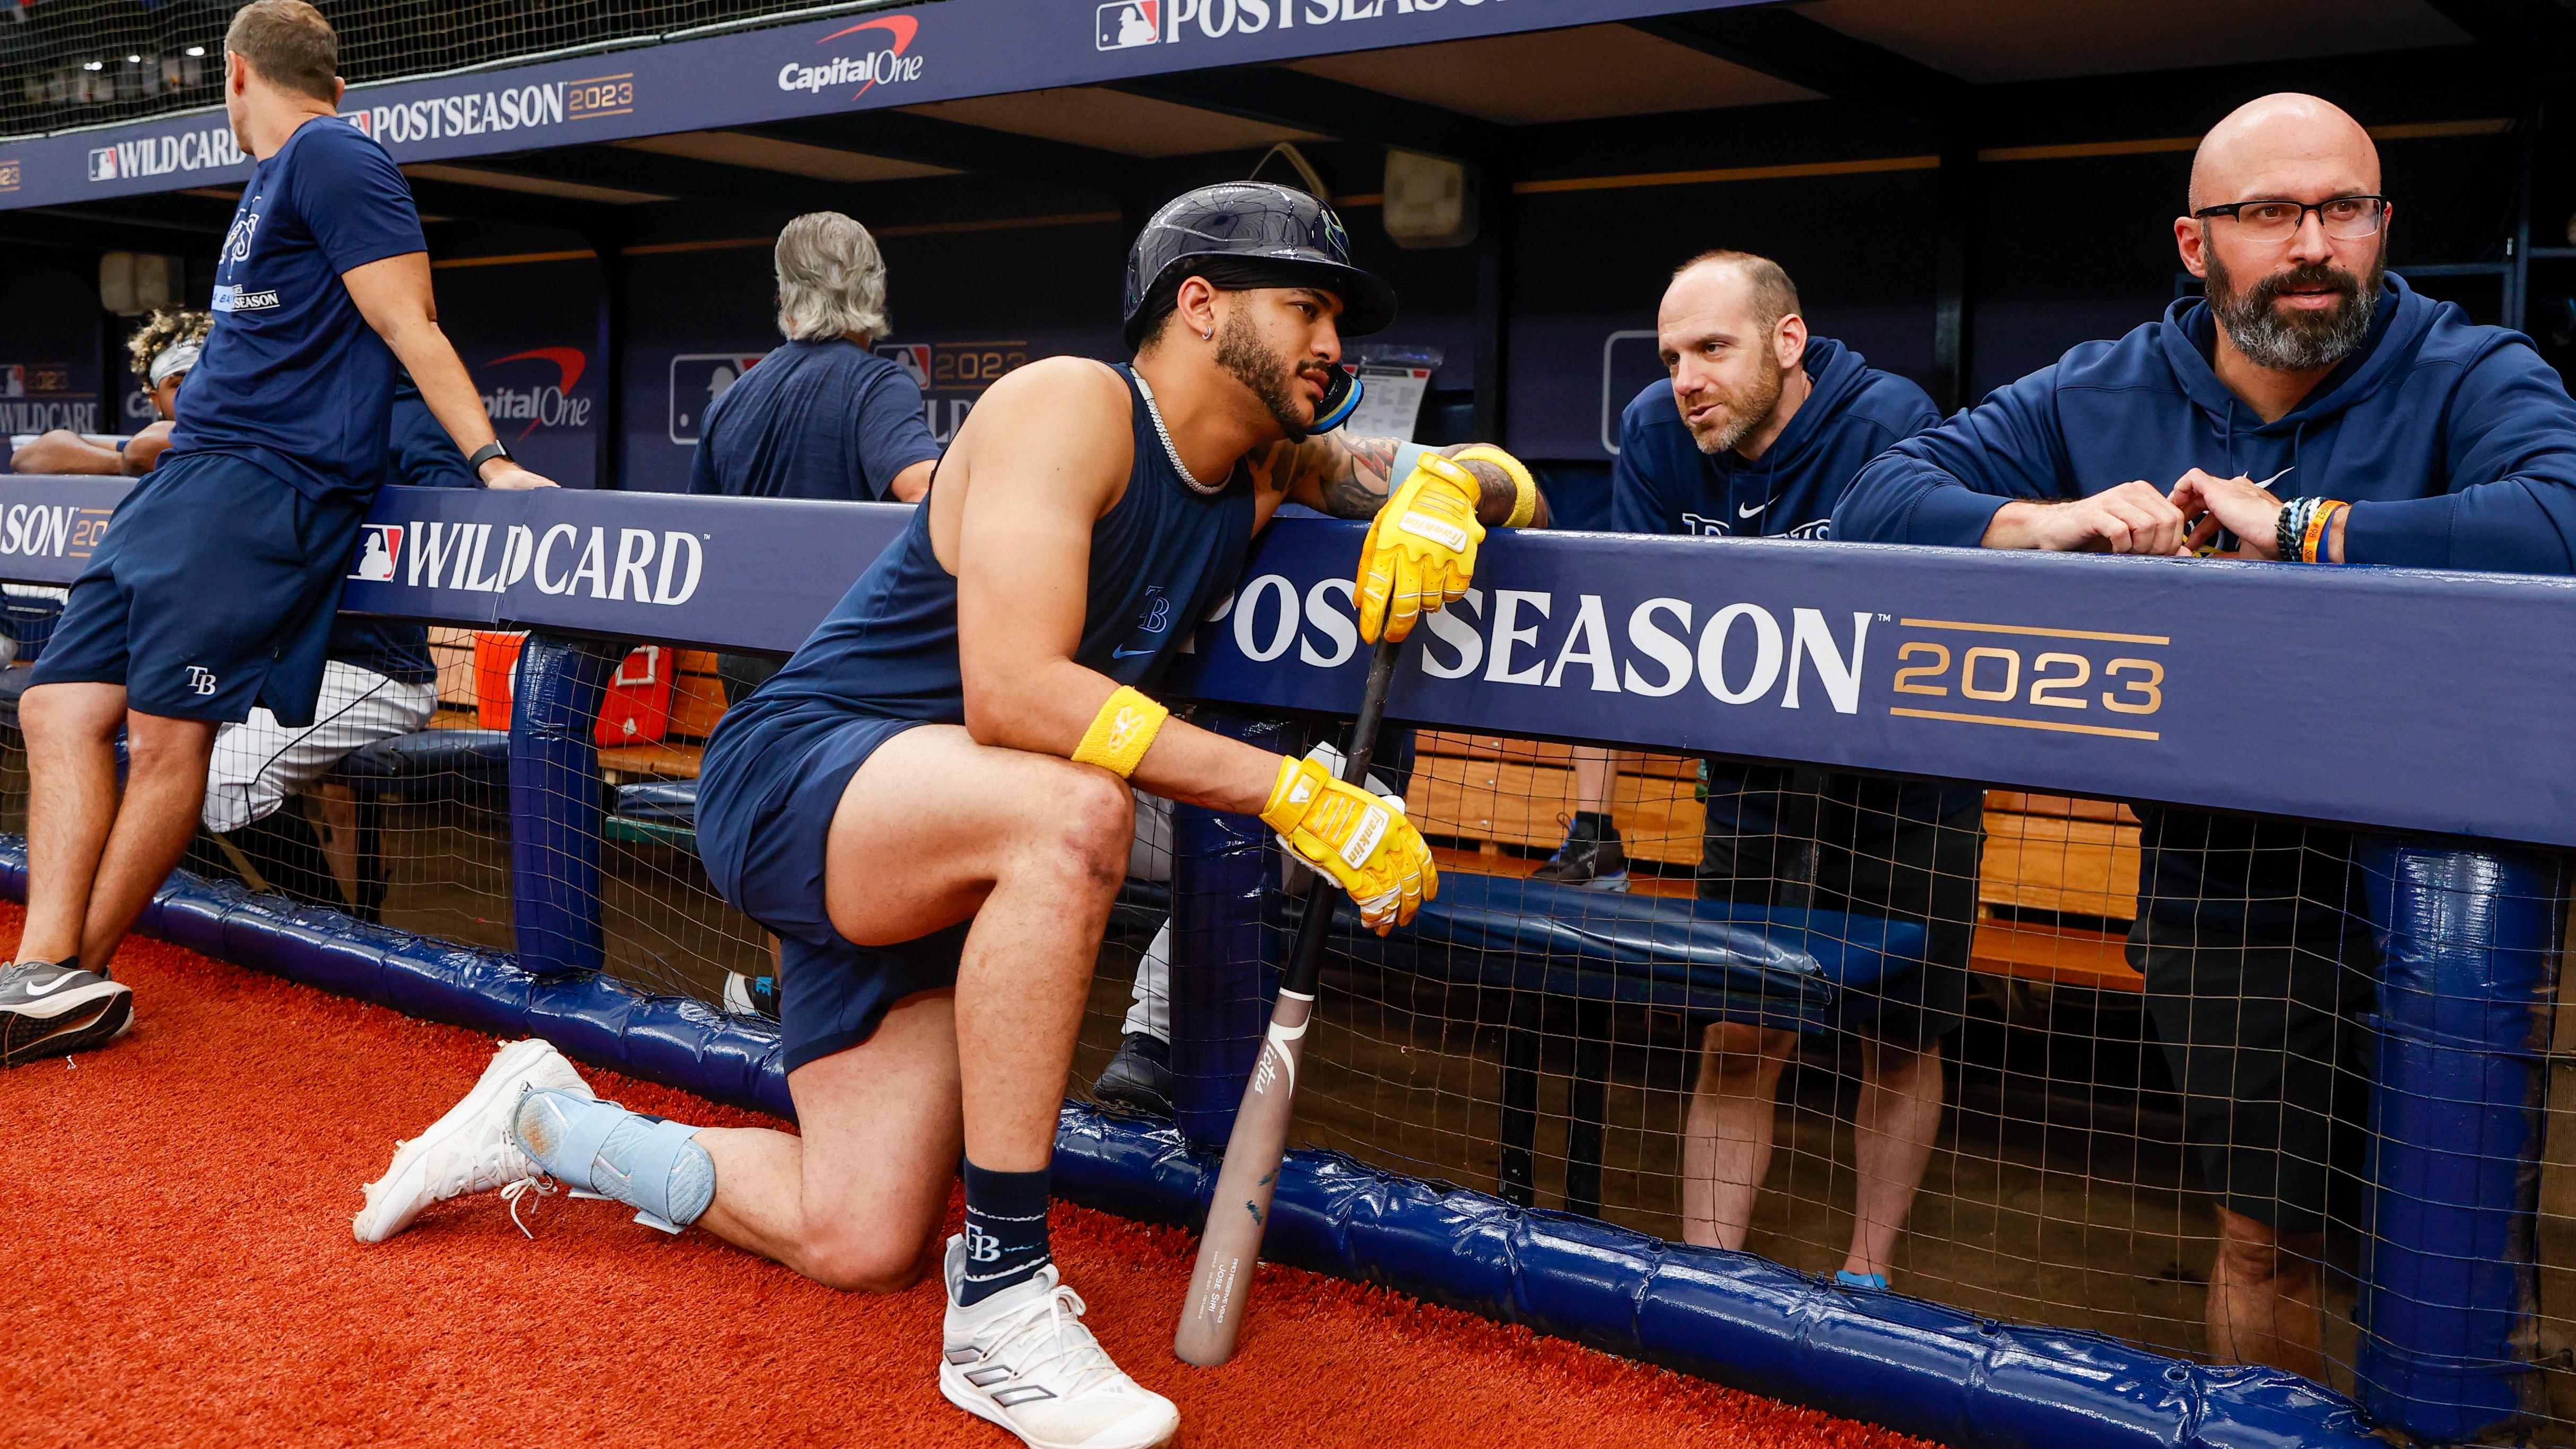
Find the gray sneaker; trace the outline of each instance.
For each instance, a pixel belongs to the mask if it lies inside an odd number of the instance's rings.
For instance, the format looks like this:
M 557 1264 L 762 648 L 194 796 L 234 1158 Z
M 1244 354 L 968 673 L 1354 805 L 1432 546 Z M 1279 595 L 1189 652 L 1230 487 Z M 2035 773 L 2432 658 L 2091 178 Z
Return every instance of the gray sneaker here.
M 32 1060 L 68 1054 L 101 1046 L 129 1029 L 132 1017 L 131 988 L 112 980 L 107 973 L 83 970 L 75 957 L 61 962 L 22 961 L 0 970 L 0 1067 L 13 1067 Z

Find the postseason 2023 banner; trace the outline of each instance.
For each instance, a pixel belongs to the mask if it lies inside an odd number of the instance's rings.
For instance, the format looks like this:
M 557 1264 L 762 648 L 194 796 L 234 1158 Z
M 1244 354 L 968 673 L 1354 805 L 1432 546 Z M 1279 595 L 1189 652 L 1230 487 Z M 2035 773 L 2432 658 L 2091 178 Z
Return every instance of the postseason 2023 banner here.
M 409 163 L 793 119 L 802 116 L 1088 84 L 1147 75 L 1589 24 L 1712 8 L 1711 0 L 945 0 L 939 4 L 869 10 L 796 25 L 638 45 L 572 59 L 351 90 L 341 115 Z M 243 180 L 251 169 L 218 108 L 125 125 L 0 143 L 0 210 Z
M 1767 759 L 2545 844 L 2576 845 L 2576 757 L 2563 732 L 2576 701 L 2576 580 L 1813 543 L 1494 530 L 1483 547 L 1476 588 L 1407 643 L 1389 717 L 1444 728 Z M 781 653 L 792 651 L 912 518 L 910 507 L 547 490 L 525 493 L 385 488 L 351 553 L 342 607 L 390 616 Z M 1256 542 L 1240 585 L 1200 628 L 1162 693 L 1264 710 L 1353 713 L 1367 669 L 1350 602 L 1360 524 L 1288 518 Z M 131 483 L 0 476 L 0 580 L 65 585 L 88 564 Z

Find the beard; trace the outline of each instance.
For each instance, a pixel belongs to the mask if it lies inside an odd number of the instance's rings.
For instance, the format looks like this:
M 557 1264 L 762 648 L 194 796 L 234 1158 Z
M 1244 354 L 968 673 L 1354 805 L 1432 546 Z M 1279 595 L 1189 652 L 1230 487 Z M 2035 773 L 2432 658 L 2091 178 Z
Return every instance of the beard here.
M 1321 376 L 1324 366 L 1319 362 L 1311 369 L 1285 361 L 1269 348 L 1252 324 L 1247 310 L 1237 310 L 1230 315 L 1219 335 L 1216 362 L 1259 398 L 1289 443 L 1302 442 L 1307 438 L 1312 418 L 1298 398 L 1294 384 L 1310 370 Z
M 2296 373 L 2333 367 L 2356 351 L 2369 333 L 2384 282 L 2386 253 L 2383 245 L 2365 280 L 2331 263 L 2313 263 L 2261 278 L 2240 289 L 2213 248 L 2208 253 L 2207 298 L 2213 314 L 2240 352 L 2258 367 Z M 2334 289 L 2342 299 L 2320 312 L 2284 311 L 2278 301 L 2288 287 L 2321 287 Z
M 1756 376 L 1741 395 L 1723 392 L 1715 394 L 1722 411 L 1706 424 L 1691 423 L 1686 405 L 1683 417 L 1702 453 L 1711 457 L 1733 448 L 1752 432 L 1768 422 L 1783 393 L 1786 370 L 1768 350 L 1755 354 Z

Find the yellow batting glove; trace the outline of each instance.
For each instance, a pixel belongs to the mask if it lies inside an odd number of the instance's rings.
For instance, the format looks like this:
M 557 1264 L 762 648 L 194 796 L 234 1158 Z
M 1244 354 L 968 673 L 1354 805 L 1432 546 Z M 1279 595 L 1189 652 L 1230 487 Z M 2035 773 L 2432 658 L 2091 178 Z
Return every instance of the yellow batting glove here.
M 1407 817 L 1400 797 L 1375 795 L 1340 780 L 1319 760 L 1286 758 L 1260 818 L 1302 862 L 1333 877 L 1351 896 L 1366 926 L 1383 937 L 1393 926 L 1410 923 L 1423 900 L 1437 897 L 1438 874 L 1426 843 Z
M 1425 454 L 1377 513 L 1364 543 L 1356 585 L 1358 624 L 1363 639 L 1402 641 L 1425 609 L 1435 611 L 1463 595 L 1472 580 L 1478 546 L 1486 531 L 1475 515 L 1483 487 L 1462 464 L 1437 454 Z

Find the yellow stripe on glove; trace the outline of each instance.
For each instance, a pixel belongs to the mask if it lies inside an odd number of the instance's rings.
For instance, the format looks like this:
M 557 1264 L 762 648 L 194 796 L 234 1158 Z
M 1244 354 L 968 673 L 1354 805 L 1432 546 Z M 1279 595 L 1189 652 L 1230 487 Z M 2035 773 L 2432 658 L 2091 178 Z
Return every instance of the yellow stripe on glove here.
M 1437 454 L 1425 454 L 1377 513 L 1364 544 L 1356 582 L 1357 624 L 1367 642 L 1405 639 L 1422 611 L 1436 611 L 1463 595 L 1472 580 L 1478 547 L 1486 531 L 1475 515 L 1483 487 L 1462 464 Z
M 1107 698 L 1071 758 L 1072 762 L 1099 765 L 1124 778 L 1131 776 L 1169 716 L 1169 710 L 1131 686 L 1120 686 Z
M 1383 937 L 1393 926 L 1410 923 L 1423 900 L 1437 897 L 1438 875 L 1427 845 L 1407 817 L 1400 797 L 1379 796 L 1339 780 L 1317 759 L 1284 758 L 1268 804 L 1259 817 L 1303 863 L 1330 875 L 1350 894 L 1366 926 Z

